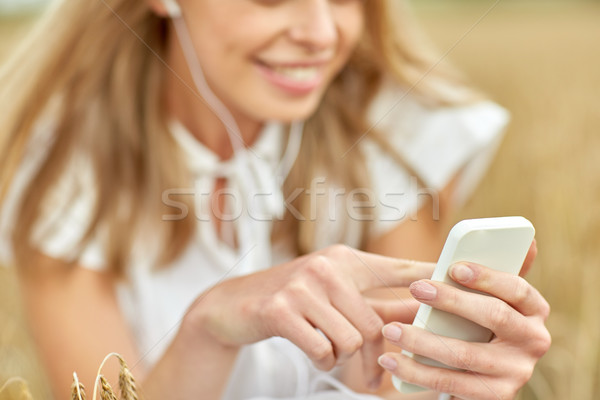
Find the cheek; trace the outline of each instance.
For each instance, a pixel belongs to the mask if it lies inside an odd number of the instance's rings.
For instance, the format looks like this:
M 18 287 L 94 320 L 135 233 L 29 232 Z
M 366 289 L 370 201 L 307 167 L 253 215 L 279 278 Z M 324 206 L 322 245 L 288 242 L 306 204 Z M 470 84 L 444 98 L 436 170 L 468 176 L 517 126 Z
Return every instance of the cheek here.
M 334 8 L 334 17 L 337 23 L 338 28 L 340 32 L 342 51 L 349 52 L 354 49 L 363 33 L 365 21 L 363 5 L 362 1 L 358 0 L 349 1 L 350 4 L 340 5 Z
M 244 54 L 248 54 L 253 46 L 257 45 L 260 33 L 265 31 L 264 27 L 268 25 L 269 21 L 257 19 L 247 1 L 199 0 L 190 0 L 188 15 L 194 15 L 187 22 L 199 57 L 204 64 L 217 64 L 229 61 L 231 62 L 233 57 L 238 57 Z M 226 64 L 220 64 L 221 68 Z
M 288 53 L 290 45 L 281 34 L 294 21 L 284 8 L 280 14 L 264 13 L 258 14 L 245 6 L 245 2 L 239 2 L 234 14 L 229 2 L 224 2 L 222 7 L 207 9 L 198 1 L 196 13 L 198 17 L 193 23 L 188 23 L 204 73 L 214 92 L 233 113 L 240 112 L 258 120 L 269 119 L 291 120 L 299 118 L 305 118 L 317 107 L 322 91 L 318 91 L 308 96 L 295 98 L 283 95 L 264 82 L 253 65 L 254 57 L 266 50 L 281 50 L 284 54 Z M 328 82 L 345 64 L 362 34 L 364 22 L 362 4 L 360 0 L 331 1 L 333 17 L 339 32 L 338 51 L 327 77 Z
M 203 66 L 207 66 L 211 65 L 214 72 L 241 71 L 248 67 L 248 62 L 252 61 L 258 52 L 274 34 L 270 34 L 268 29 L 265 29 L 265 23 L 260 23 L 255 19 L 245 21 L 241 21 L 233 27 L 230 20 L 227 24 L 213 23 L 211 28 L 207 29 L 198 36 L 199 40 L 205 43 L 199 51 Z

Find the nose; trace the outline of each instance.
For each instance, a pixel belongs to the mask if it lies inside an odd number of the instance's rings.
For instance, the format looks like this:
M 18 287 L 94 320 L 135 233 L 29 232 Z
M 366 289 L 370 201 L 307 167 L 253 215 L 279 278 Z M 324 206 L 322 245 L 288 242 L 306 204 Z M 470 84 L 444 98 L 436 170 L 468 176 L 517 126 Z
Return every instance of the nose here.
M 289 35 L 292 40 L 312 50 L 323 50 L 332 47 L 337 43 L 338 37 L 338 32 L 335 18 L 328 0 L 302 0 L 297 2 L 298 6 L 295 12 L 294 24 L 289 31 Z

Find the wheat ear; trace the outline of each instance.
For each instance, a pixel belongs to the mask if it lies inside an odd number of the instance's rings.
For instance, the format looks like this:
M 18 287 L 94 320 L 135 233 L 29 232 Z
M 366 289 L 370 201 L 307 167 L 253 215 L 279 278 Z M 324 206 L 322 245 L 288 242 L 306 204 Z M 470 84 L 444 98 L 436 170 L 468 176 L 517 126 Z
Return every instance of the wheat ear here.
M 94 389 L 93 400 L 95 400 L 98 393 L 98 385 L 100 385 L 100 392 L 101 400 L 117 400 L 117 399 L 110 385 L 101 372 L 104 365 L 111 357 L 116 357 L 119 361 L 120 365 L 119 382 L 121 400 L 138 400 L 139 398 L 136 385 L 135 380 L 124 359 L 117 353 L 110 353 L 103 360 L 98 370 Z
M 71 396 L 72 400 L 86 400 L 85 389 L 84 385 L 80 382 L 77 376 L 76 372 L 74 372 L 73 375 L 73 382 L 71 388 L 72 389 Z
M 100 389 L 101 400 L 117 400 L 117 398 L 113 391 L 111 386 L 104 376 L 103 375 L 99 375 L 99 379 L 101 384 L 101 391 Z
M 119 381 L 120 395 L 121 400 L 139 400 L 139 397 L 137 391 L 136 383 L 134 378 L 124 359 L 119 355 L 117 355 L 120 365 Z
M 116 353 L 109 353 L 103 360 L 99 367 L 96 377 L 93 394 L 93 400 L 97 400 L 98 388 L 99 390 L 98 385 L 102 386 L 102 379 L 106 380 L 101 373 L 103 367 L 106 362 L 113 356 L 118 356 L 118 354 Z M 101 392 L 101 399 L 104 400 L 104 396 Z

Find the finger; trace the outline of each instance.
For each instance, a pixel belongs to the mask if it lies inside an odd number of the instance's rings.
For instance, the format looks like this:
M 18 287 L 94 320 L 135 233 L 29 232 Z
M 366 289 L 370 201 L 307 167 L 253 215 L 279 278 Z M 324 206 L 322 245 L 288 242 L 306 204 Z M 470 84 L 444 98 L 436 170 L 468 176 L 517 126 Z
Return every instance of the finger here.
M 372 307 L 369 306 L 366 301 L 356 288 L 348 285 L 337 280 L 330 282 L 329 293 L 332 304 L 360 333 L 363 340 L 361 349 L 365 382 L 369 387 L 376 387 L 381 378 L 383 371 L 377 363 L 377 358 L 384 352 L 384 343 L 381 331 L 383 324 L 382 320 Z
M 385 324 L 393 322 L 411 323 L 414 319 L 419 307 L 420 303 L 414 299 L 410 298 L 401 298 L 393 300 L 385 299 L 379 299 L 367 298 L 366 300 L 368 305 L 373 308 Z
M 354 280 L 361 292 L 369 289 L 381 287 L 405 287 L 417 280 L 431 277 L 435 264 L 410 260 L 388 257 L 364 252 L 344 246 L 346 254 L 344 258 L 353 266 L 353 276 Z
M 501 387 L 497 384 L 495 379 L 484 375 L 429 366 L 419 363 L 411 358 L 399 353 L 386 353 L 379 358 L 380 365 L 405 382 L 415 384 L 442 393 L 453 395 L 467 400 L 474 399 L 482 400 L 487 399 L 512 399 L 516 393 L 512 393 L 510 388 Z
M 323 302 L 316 299 L 312 300 L 307 298 L 303 304 L 303 308 L 300 310 L 311 324 L 322 331 L 332 344 L 333 348 L 336 365 L 340 365 L 344 363 L 362 347 L 363 343 L 363 338 L 360 332 L 337 310 L 328 303 L 325 307 Z
M 537 255 L 538 250 L 537 249 L 537 243 L 535 239 L 534 239 L 529 249 L 519 275 L 522 276 L 526 276 L 529 271 L 530 270 Z
M 411 293 L 416 299 L 437 309 L 458 315 L 489 329 L 498 337 L 512 339 L 517 338 L 521 339 L 528 336 L 529 320 L 524 316 L 500 299 L 482 294 L 469 292 L 438 282 L 425 280 L 413 283 L 410 287 Z
M 288 339 L 304 352 L 311 360 L 317 368 L 327 371 L 332 369 L 336 364 L 336 360 L 332 344 L 329 340 L 318 332 L 309 322 L 302 318 L 294 317 L 287 321 L 280 329 L 280 336 Z
M 466 342 L 461 340 L 437 335 L 414 326 L 396 323 L 386 325 L 383 329 L 383 336 L 393 344 L 405 350 L 440 362 L 454 368 L 487 374 L 495 374 L 506 370 L 512 366 L 501 365 L 500 358 L 490 352 L 490 348 L 488 344 Z
M 468 263 L 459 263 L 454 265 L 450 269 L 450 277 L 462 285 L 474 289 L 490 294 L 504 301 L 524 315 L 529 316 L 540 315 L 544 320 L 548 316 L 550 309 L 548 304 L 540 293 L 522 277 L 516 276 L 503 272 L 496 271 L 476 264 Z

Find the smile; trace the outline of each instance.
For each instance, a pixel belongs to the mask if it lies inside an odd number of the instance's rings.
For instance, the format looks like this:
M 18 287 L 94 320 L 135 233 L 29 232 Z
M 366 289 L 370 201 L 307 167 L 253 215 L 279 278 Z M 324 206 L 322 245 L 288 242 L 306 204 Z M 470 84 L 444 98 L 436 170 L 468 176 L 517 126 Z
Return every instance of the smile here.
M 261 74 L 269 83 L 286 92 L 293 94 L 306 94 L 311 92 L 317 88 L 322 84 L 324 77 L 322 65 L 271 65 L 261 62 L 256 63 Z
M 279 66 L 272 68 L 274 73 L 279 75 L 285 78 L 293 80 L 297 82 L 307 82 L 315 80 L 318 76 L 320 72 L 319 68 L 315 67 L 283 67 Z

